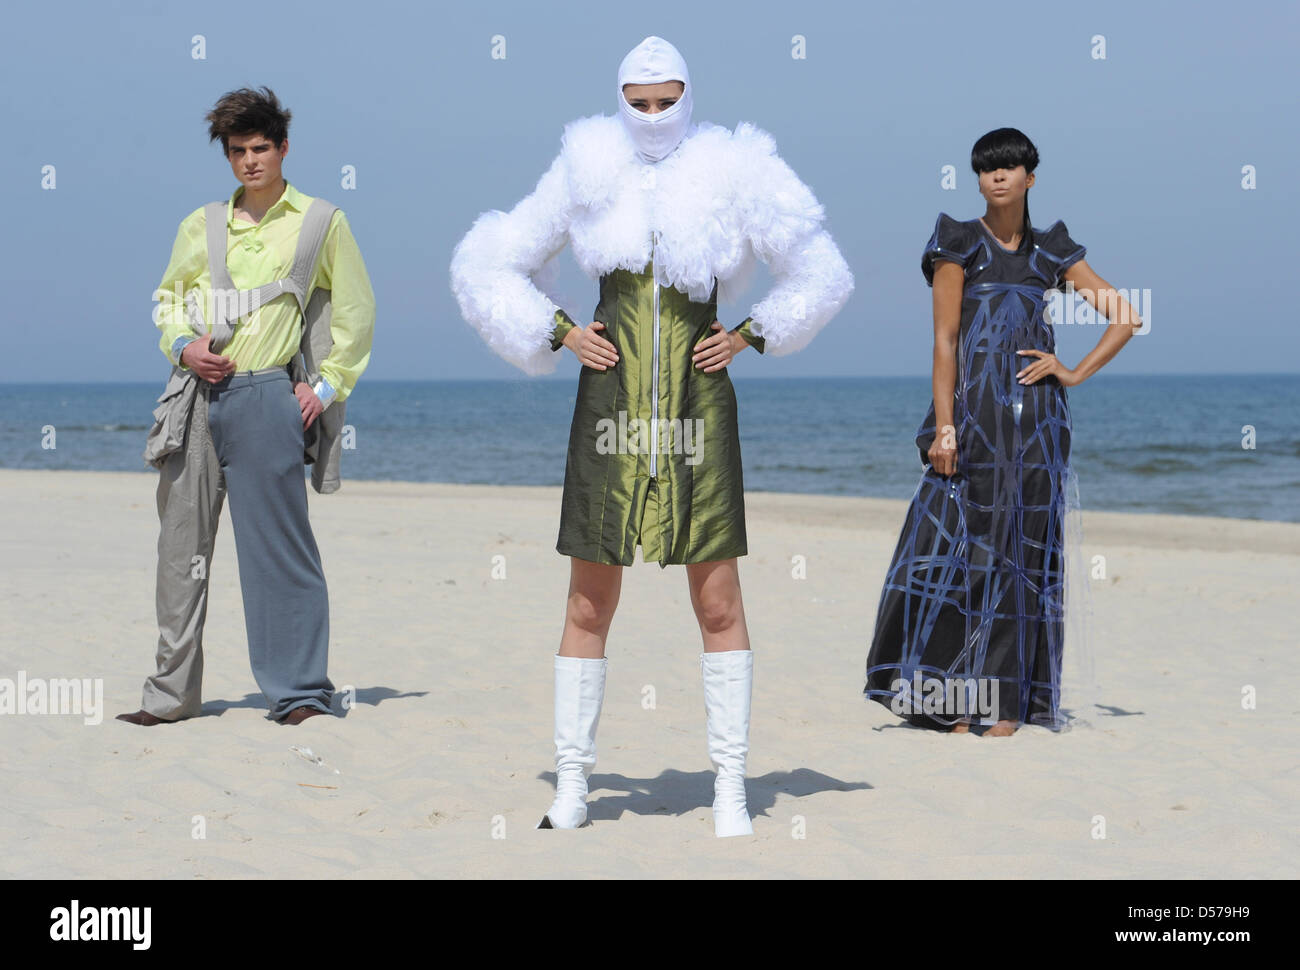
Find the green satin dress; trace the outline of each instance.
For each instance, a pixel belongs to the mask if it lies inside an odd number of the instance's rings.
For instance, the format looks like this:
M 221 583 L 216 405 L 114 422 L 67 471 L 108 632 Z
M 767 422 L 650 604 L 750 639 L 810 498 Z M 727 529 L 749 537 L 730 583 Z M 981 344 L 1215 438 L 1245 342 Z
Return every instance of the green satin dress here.
M 602 333 L 618 350 L 618 363 L 604 371 L 582 366 L 568 447 L 557 552 L 592 562 L 630 566 L 640 543 L 644 562 L 657 561 L 662 566 L 730 559 L 747 554 L 742 471 L 735 393 L 726 367 L 708 374 L 692 363 L 695 345 L 711 335 L 717 309 L 716 284 L 708 302 L 693 302 L 677 288 L 655 283 L 650 266 L 638 274 L 618 268 L 601 278 L 594 320 L 605 324 Z M 574 322 L 562 309 L 557 313 L 552 349 L 558 349 Z M 749 319 L 734 329 L 761 353 L 764 340 L 752 333 Z

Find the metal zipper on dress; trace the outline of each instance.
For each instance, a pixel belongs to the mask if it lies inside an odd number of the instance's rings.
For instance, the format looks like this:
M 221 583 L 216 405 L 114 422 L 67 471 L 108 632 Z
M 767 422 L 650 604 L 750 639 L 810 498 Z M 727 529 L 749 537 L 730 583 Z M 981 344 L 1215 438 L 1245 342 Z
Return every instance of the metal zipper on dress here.
M 659 366 L 660 324 L 660 309 L 659 286 L 655 261 L 658 232 L 652 234 L 652 249 L 651 270 L 653 282 L 653 315 L 652 392 L 651 446 L 649 472 L 651 479 L 657 476 L 658 428 L 658 388 Z

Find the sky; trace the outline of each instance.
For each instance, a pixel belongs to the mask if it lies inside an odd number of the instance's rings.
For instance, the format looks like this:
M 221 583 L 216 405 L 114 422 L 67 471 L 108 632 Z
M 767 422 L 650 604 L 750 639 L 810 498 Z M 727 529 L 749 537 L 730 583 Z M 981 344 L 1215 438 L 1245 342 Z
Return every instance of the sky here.
M 509 209 L 532 190 L 556 153 L 566 121 L 616 110 L 616 69 L 624 54 L 648 34 L 664 36 L 683 52 L 695 87 L 694 118 L 733 128 L 743 119 L 773 134 L 781 154 L 816 194 L 858 285 L 848 304 L 804 351 L 783 358 L 744 353 L 731 365 L 737 377 L 928 375 L 932 348 L 931 303 L 918 263 L 939 211 L 968 220 L 986 211 L 968 160 L 974 140 L 994 127 L 1019 127 L 1037 144 L 1041 159 L 1028 200 L 1037 228 L 1062 219 L 1096 271 L 1114 286 L 1150 294 L 1143 315 L 1151 329 L 1128 344 L 1104 374 L 1296 372 L 1300 367 L 1300 328 L 1292 304 L 1300 148 L 1300 4 L 1278 0 L 1215 5 L 1144 2 L 863 4 L 745 0 L 634 5 L 591 2 L 427 4 L 317 0 L 311 3 L 45 3 L 8 7 L 0 43 L 0 102 L 7 149 L 0 157 L 8 231 L 0 235 L 4 335 L 11 348 L 2 381 L 162 381 L 168 372 L 150 312 L 180 219 L 205 202 L 227 198 L 238 185 L 202 119 L 222 92 L 267 84 L 293 112 L 286 178 L 345 209 L 369 270 L 379 309 L 368 379 L 523 378 L 523 373 L 495 357 L 459 313 L 449 288 L 450 252 L 482 210 Z M 565 252 L 561 282 L 571 316 L 589 322 L 597 289 Z M 1097 326 L 1058 326 L 1058 356 L 1072 366 L 1101 338 Z M 772 283 L 761 270 L 748 292 L 718 313 L 728 328 L 740 322 Z M 564 350 L 557 377 L 572 380 L 578 361 Z M 343 167 L 355 167 L 356 188 L 341 186 Z M 944 166 L 956 170 L 955 187 L 943 185 Z M 42 188 L 51 165 L 56 187 Z

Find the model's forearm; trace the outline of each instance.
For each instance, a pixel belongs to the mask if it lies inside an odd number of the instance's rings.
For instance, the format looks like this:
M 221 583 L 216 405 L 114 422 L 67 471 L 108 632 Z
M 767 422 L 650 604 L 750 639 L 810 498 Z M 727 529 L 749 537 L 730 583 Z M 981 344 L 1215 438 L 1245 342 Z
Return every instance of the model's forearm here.
M 362 255 L 345 216 L 340 212 L 335 216 L 326 245 L 322 282 L 329 286 L 331 293 L 330 335 L 332 348 L 320 363 L 320 377 L 329 385 L 322 400 L 327 404 L 333 400 L 346 400 L 367 366 L 370 358 L 376 313 L 374 293 Z
M 569 188 L 561 155 L 538 183 L 537 189 L 508 212 L 490 211 L 481 214 L 453 251 L 450 269 L 451 288 L 462 314 L 499 356 L 532 375 L 554 371 L 555 306 L 532 278 L 568 241 Z
M 335 393 L 334 399 L 345 401 L 368 365 L 371 354 L 375 316 L 373 302 L 364 302 L 359 304 L 345 304 L 342 313 L 332 312 L 330 332 L 333 343 L 329 352 L 320 365 L 320 377 L 327 381 Z
M 155 310 L 155 318 L 161 334 L 159 344 L 160 348 L 169 360 L 173 360 L 177 342 L 183 338 L 193 338 L 197 336 L 186 321 L 183 307 L 178 307 L 173 304 L 170 297 L 164 297 Z
M 567 347 L 576 354 L 578 353 L 580 340 L 582 335 L 582 329 L 575 325 L 567 332 L 562 340 L 562 344 Z
M 1097 307 L 1098 312 L 1103 312 L 1109 321 L 1099 342 L 1073 369 L 1080 382 L 1089 378 L 1115 357 L 1132 336 L 1142 327 L 1142 322 L 1133 308 L 1114 288 L 1098 293 L 1098 300 L 1102 305 Z
M 556 352 L 561 346 L 566 346 L 575 353 L 577 352 L 576 345 L 570 338 L 579 328 L 569 315 L 562 308 L 557 308 L 554 315 L 555 325 L 552 335 L 551 349 Z
M 764 299 L 753 308 L 752 320 L 758 323 L 763 332 L 764 348 L 779 356 L 802 349 L 843 306 L 854 290 L 854 277 L 828 232 L 819 229 L 805 241 L 795 246 L 774 272 L 776 283 Z
M 737 335 L 747 344 L 754 347 L 761 355 L 765 350 L 765 339 L 752 331 L 752 317 L 747 317 L 744 321 L 730 332 Z M 744 347 L 739 347 L 737 353 Z
M 187 223 L 182 223 L 173 245 L 173 249 L 160 283 L 154 292 L 153 320 L 160 331 L 160 348 L 170 361 L 174 359 L 175 345 L 179 338 L 197 336 L 189 320 L 184 296 L 195 284 L 206 258 L 206 239 L 200 250 Z
M 957 345 L 955 341 L 936 340 L 933 357 L 932 382 L 932 390 L 937 430 L 954 424 L 953 405 L 957 371 L 956 360 Z
M 934 268 L 932 303 L 934 330 L 932 377 L 932 393 L 938 430 L 954 424 L 953 405 L 957 374 L 957 356 L 959 349 L 965 276 L 963 266 L 955 260 L 941 260 Z

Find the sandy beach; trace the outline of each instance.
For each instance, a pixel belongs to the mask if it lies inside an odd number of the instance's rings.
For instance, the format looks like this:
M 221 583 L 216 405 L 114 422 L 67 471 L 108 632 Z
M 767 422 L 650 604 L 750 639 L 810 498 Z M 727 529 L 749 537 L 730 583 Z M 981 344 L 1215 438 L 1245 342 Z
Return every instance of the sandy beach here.
M 554 551 L 561 489 L 364 482 L 346 478 L 341 493 L 309 498 L 331 596 L 331 680 L 356 698 L 347 715 L 286 727 L 270 722 L 249 668 L 229 509 L 218 532 L 205 643 L 204 717 L 147 730 L 112 719 L 136 708 L 154 657 L 155 474 L 0 470 L 1 678 L 102 678 L 100 715 L 0 714 L 0 753 L 7 789 L 0 819 L 0 873 L 12 877 L 763 877 L 982 878 L 1295 877 L 1300 867 L 1296 590 L 1300 588 L 1300 524 L 1085 512 L 1083 554 L 1105 556 L 1107 577 L 1092 584 L 1096 704 L 1066 733 L 1026 727 L 1010 740 L 944 735 L 911 728 L 861 696 L 864 663 L 882 582 L 906 507 L 902 501 L 760 493 L 747 495 L 749 554 L 740 565 L 756 668 L 747 788 L 755 836 L 715 840 L 695 623 L 682 568 L 639 563 L 628 571 L 610 638 L 608 678 L 587 829 L 534 831 L 552 796 L 551 667 L 562 624 L 569 563 Z M 807 578 L 792 577 L 792 558 L 804 557 Z

